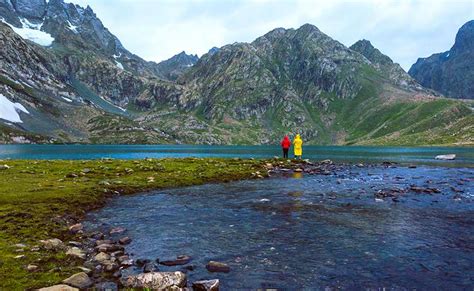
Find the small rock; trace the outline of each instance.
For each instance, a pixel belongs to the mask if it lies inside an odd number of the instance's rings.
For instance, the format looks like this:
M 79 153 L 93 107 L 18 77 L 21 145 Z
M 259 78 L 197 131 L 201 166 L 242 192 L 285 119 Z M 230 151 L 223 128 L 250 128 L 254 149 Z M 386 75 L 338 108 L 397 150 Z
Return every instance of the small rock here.
M 41 243 L 43 248 L 47 250 L 60 250 L 65 249 L 65 247 L 64 243 L 60 240 L 56 238 L 52 239 L 44 240 L 42 240 L 39 242 Z
M 121 227 L 118 227 L 111 229 L 110 232 L 111 235 L 116 234 L 120 234 L 125 232 L 126 230 L 125 228 Z
M 185 274 L 181 272 L 177 271 L 178 272 L 158 272 L 146 273 L 137 275 L 129 276 L 125 279 L 121 281 L 125 288 L 147 288 L 157 290 L 165 290 L 169 289 L 182 288 L 186 287 L 187 282 Z
M 93 289 L 96 290 L 111 291 L 115 291 L 120 290 L 115 282 L 101 282 L 96 284 L 95 284 Z
M 38 291 L 79 291 L 79 289 L 67 285 L 61 284 L 60 285 L 56 285 L 39 289 Z
M 149 273 L 153 272 L 158 271 L 156 267 L 153 263 L 146 263 L 143 269 L 144 274 L 145 273 Z
M 78 247 L 78 248 L 82 247 L 82 243 L 74 241 L 69 241 L 68 244 L 69 246 Z
M 120 278 L 122 277 L 122 273 L 120 269 L 118 270 L 112 274 L 112 277 L 116 278 Z
M 191 257 L 184 255 L 179 255 L 176 260 L 173 260 L 163 261 L 159 263 L 166 266 L 170 266 L 183 265 L 187 264 L 191 261 Z
M 88 268 L 80 266 L 76 268 L 78 269 L 87 274 L 87 275 L 91 275 L 92 274 L 92 270 Z
M 151 262 L 151 260 L 147 259 L 137 259 L 136 262 L 137 266 L 144 266 L 146 264 Z
M 62 283 L 81 289 L 85 289 L 91 286 L 92 286 L 93 282 L 85 272 L 81 272 L 76 274 L 75 274 L 68 278 L 62 281 Z
M 79 176 L 75 173 L 70 173 L 66 175 L 66 178 L 76 178 Z
M 79 232 L 83 230 L 83 225 L 80 223 L 76 224 L 75 224 L 69 227 L 69 231 L 74 234 Z
M 24 244 L 20 244 L 22 243 L 18 244 L 15 244 L 14 247 L 19 248 L 24 248 L 28 247 Z
M 108 252 L 123 251 L 124 249 L 124 247 L 120 245 L 110 244 L 102 244 L 96 247 L 96 249 L 100 252 Z
M 192 286 L 194 291 L 218 291 L 219 289 L 219 283 L 220 283 L 218 279 L 215 279 L 211 280 L 203 280 L 194 282 Z
M 66 253 L 66 255 L 77 258 L 84 260 L 86 259 L 86 253 L 82 250 L 77 247 L 71 247 Z
M 25 255 L 18 255 L 13 258 L 17 259 L 22 259 L 26 257 Z
M 37 270 L 38 270 L 39 267 L 37 265 L 29 264 L 27 267 L 27 271 L 29 272 L 33 272 Z
M 115 271 L 119 268 L 118 264 L 114 263 L 108 263 L 106 264 L 105 265 L 104 270 L 107 272 L 111 273 Z
M 82 170 L 83 171 L 81 172 L 86 174 L 91 172 L 91 170 L 92 169 L 86 168 Z
M 132 238 L 126 237 L 122 238 L 119 240 L 119 243 L 123 245 L 127 245 L 127 244 L 131 243 L 132 240 L 130 239 Z
M 103 244 L 111 244 L 115 243 L 111 240 L 98 240 L 95 242 L 96 246 L 99 246 Z
M 210 272 L 222 272 L 226 273 L 230 272 L 230 267 L 226 264 L 221 262 L 211 261 L 206 265 L 206 269 Z
M 96 262 L 101 263 L 101 264 L 106 262 L 110 260 L 110 255 L 106 254 L 108 253 L 101 252 L 95 256 L 94 259 Z

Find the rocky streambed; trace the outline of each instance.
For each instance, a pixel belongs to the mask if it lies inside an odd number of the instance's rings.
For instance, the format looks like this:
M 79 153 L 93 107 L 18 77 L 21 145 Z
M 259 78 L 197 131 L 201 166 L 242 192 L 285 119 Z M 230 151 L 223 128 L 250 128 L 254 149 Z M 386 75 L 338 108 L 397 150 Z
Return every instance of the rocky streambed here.
M 82 241 L 58 243 L 57 249 L 82 262 L 78 273 L 63 283 L 78 288 L 116 289 L 120 287 L 143 288 L 192 288 L 196 290 L 211 290 L 237 288 L 298 288 L 324 287 L 347 288 L 464 288 L 472 286 L 474 251 L 474 215 L 473 192 L 474 170 L 467 168 L 444 168 L 420 166 L 401 166 L 393 163 L 371 164 L 335 164 L 331 161 L 291 163 L 275 160 L 266 165 L 266 171 L 254 172 L 254 180 L 163 190 L 131 196 L 114 198 L 106 207 L 89 215 L 83 224 L 72 225 L 70 231 L 82 234 Z

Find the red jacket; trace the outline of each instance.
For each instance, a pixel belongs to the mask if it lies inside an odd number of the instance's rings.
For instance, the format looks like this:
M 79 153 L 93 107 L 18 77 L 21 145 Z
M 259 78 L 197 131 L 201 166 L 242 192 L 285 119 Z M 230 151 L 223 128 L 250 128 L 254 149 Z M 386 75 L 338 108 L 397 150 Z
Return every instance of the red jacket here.
M 291 142 L 289 138 L 287 137 L 289 136 L 285 136 L 281 142 L 281 145 L 283 149 L 289 149 L 291 145 Z

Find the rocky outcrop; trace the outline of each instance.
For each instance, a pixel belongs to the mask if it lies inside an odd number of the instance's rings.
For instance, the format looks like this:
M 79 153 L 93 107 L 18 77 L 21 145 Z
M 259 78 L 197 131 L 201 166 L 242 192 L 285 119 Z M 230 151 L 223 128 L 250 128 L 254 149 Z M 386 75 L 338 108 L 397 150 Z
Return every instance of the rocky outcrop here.
M 421 84 L 426 87 L 431 88 L 444 94 L 450 97 L 457 98 L 474 99 L 474 20 L 471 20 L 462 26 L 457 33 L 454 45 L 449 51 L 434 54 L 426 58 L 419 58 L 415 64 L 413 64 L 408 73 Z

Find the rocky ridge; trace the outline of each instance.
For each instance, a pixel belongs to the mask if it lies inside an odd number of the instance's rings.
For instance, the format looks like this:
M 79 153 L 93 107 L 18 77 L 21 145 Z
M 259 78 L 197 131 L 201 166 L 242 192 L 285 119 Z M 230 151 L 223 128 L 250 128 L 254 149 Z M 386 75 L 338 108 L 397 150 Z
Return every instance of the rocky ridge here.
M 474 70 L 472 69 L 474 65 L 474 19 L 463 25 L 459 30 L 456 36 L 454 44 L 451 49 L 445 52 L 434 54 L 426 58 L 419 58 L 415 64 L 413 64 L 408 73 L 421 84 L 426 87 L 431 88 L 453 98 L 474 99 Z

